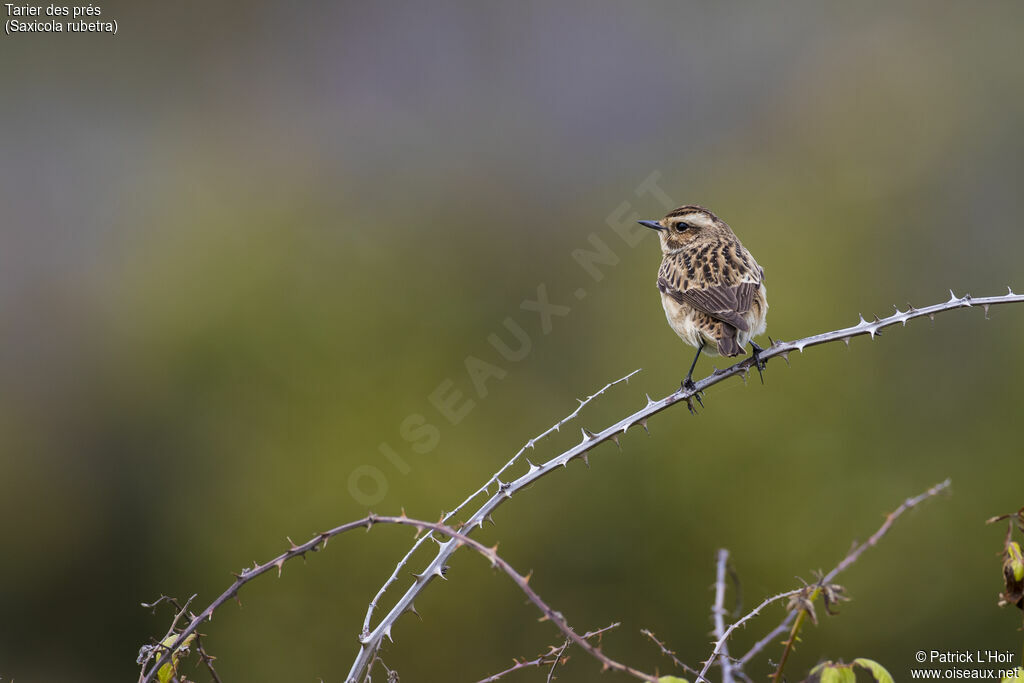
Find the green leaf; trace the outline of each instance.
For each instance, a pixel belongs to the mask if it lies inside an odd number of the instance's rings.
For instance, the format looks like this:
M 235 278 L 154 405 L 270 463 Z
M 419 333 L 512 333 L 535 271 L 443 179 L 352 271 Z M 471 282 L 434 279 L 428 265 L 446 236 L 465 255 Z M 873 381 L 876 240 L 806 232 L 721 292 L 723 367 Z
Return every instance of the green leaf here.
M 1012 542 L 1007 545 L 1006 553 L 1007 555 L 1007 563 L 1011 570 L 1015 580 L 1019 582 L 1024 580 L 1024 556 L 1022 553 L 1020 544 L 1016 542 Z
M 831 661 L 826 661 L 813 668 L 808 679 L 817 683 L 855 683 L 855 675 L 851 666 L 842 664 L 837 664 Z
M 690 683 L 685 679 L 673 676 L 663 676 L 658 679 L 658 683 Z
M 874 660 L 863 658 L 854 659 L 854 665 L 860 666 L 868 670 L 877 683 L 894 683 L 894 680 L 890 673 L 880 664 Z
M 189 647 L 196 637 L 194 633 L 188 636 L 171 656 L 170 661 L 162 666 L 157 674 L 158 683 L 168 683 L 174 678 L 177 671 L 180 657 L 188 654 Z M 162 656 L 162 653 L 174 646 L 179 636 L 175 634 L 168 637 L 161 642 L 162 648 L 158 650 L 155 656 Z

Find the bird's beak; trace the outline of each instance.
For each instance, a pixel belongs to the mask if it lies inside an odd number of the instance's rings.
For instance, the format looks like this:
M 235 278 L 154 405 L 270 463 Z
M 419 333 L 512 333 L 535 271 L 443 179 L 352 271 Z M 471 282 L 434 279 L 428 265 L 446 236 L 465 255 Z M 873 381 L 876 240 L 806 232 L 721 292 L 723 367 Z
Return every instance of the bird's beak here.
M 640 220 L 636 222 L 640 223 L 639 224 L 657 231 L 661 231 L 665 229 L 658 221 L 648 220 Z

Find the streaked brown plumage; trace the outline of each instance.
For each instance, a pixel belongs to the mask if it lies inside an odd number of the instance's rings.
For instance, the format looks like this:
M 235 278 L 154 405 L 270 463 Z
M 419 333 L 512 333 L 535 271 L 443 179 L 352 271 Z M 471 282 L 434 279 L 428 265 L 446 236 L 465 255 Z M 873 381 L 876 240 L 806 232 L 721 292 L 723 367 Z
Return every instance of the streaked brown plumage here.
M 691 376 L 700 353 L 733 357 L 744 353 L 743 347 L 750 342 L 756 360 L 760 348 L 751 340 L 765 331 L 767 304 L 763 270 L 724 221 L 703 207 L 688 205 L 674 210 L 659 221 L 639 221 L 643 225 L 658 231 L 663 255 L 657 281 L 668 323 L 682 340 L 699 349 L 684 384 L 692 384 Z

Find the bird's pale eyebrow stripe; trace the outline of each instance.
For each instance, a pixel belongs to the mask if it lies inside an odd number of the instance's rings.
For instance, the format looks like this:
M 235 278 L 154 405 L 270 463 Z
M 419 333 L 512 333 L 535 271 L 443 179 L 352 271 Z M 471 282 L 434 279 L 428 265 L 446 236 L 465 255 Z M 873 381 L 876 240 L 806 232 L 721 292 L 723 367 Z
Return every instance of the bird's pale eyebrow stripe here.
M 683 206 L 669 213 L 666 217 L 669 218 L 673 218 L 680 217 L 692 214 L 701 214 L 708 213 L 706 210 L 700 207 L 692 206 Z

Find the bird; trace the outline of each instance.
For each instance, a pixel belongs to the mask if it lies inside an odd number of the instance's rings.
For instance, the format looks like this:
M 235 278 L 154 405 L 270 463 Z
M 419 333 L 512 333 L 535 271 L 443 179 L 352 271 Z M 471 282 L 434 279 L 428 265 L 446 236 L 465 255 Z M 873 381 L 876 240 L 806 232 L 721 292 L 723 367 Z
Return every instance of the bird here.
M 730 226 L 708 209 L 697 205 L 686 205 L 673 210 L 660 220 L 639 220 L 639 224 L 658 232 L 663 258 L 658 272 L 657 286 L 669 325 L 684 342 L 698 349 L 681 387 L 691 390 L 695 388 L 692 376 L 701 353 L 731 357 L 745 354 L 744 345 L 750 344 L 755 365 L 760 375 L 765 366 L 759 355 L 764 350 L 752 340 L 766 331 L 767 304 L 764 270 L 735 235 Z

